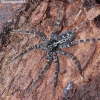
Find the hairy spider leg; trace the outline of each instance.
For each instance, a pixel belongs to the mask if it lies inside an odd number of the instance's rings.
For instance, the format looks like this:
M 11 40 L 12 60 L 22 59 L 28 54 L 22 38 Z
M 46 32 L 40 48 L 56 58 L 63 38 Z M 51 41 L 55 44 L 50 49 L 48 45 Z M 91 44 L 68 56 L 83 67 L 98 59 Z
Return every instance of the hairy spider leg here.
M 54 97 L 54 91 L 57 85 L 58 74 L 59 70 L 59 61 L 57 56 L 56 53 L 53 52 L 53 59 L 55 64 L 55 68 L 54 79 L 53 94 Z
M 55 27 L 54 31 L 56 32 L 57 31 L 60 24 L 60 17 L 61 11 L 63 4 L 64 3 L 61 3 L 58 13 L 58 15 Z
M 52 55 L 48 55 L 47 61 L 44 67 L 39 74 L 35 80 L 35 81 L 32 80 L 28 86 L 25 91 L 28 92 L 29 92 L 34 85 L 38 82 L 46 71 L 49 67 L 52 61 Z
M 72 46 L 77 44 L 80 43 L 88 42 L 92 42 L 100 40 L 100 38 L 89 38 L 91 39 L 86 39 L 73 41 L 71 43 Z
M 100 40 L 100 38 L 89 38 L 91 39 L 86 39 L 73 41 L 72 42 L 68 44 L 69 43 L 65 43 L 59 46 L 61 47 L 58 48 L 64 49 L 62 48 L 67 48 L 80 43 L 90 42 L 94 42 Z
M 86 18 L 84 21 L 83 21 L 77 26 L 73 29 L 70 31 L 74 32 L 80 28 L 87 20 Z
M 41 49 L 39 50 L 43 49 L 43 45 L 42 44 L 38 44 L 36 45 L 31 47 L 27 49 L 15 57 L 9 61 L 6 65 L 12 62 L 21 56 L 34 49 Z
M 46 41 L 47 40 L 45 36 L 40 32 L 39 31 L 35 31 L 31 30 L 32 31 L 26 30 L 12 30 L 11 33 L 18 32 L 20 32 L 28 34 L 36 34 L 40 37 L 42 41 Z
M 78 61 L 75 56 L 74 56 L 70 53 L 59 50 L 58 53 L 61 53 L 59 54 L 64 55 L 71 58 L 77 67 L 82 78 L 84 78 L 82 74 L 81 67 L 80 63 Z
M 61 3 L 58 13 L 58 15 L 56 23 L 55 28 L 51 35 L 49 36 L 52 37 L 56 37 L 57 34 L 56 33 L 60 24 L 60 15 L 63 4 L 64 3 Z

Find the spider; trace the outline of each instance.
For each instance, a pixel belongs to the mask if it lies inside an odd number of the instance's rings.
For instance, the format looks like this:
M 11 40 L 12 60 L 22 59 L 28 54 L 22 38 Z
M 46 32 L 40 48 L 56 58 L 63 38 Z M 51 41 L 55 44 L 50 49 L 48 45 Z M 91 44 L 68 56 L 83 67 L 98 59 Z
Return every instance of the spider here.
M 67 30 L 58 35 L 57 32 L 58 28 L 60 24 L 60 15 L 61 9 L 63 4 L 61 4 L 58 12 L 58 16 L 56 21 L 56 25 L 54 30 L 50 35 L 50 39 L 48 40 L 41 32 L 32 30 L 31 31 L 27 30 L 13 30 L 10 32 L 20 32 L 29 33 L 36 34 L 40 37 L 43 42 L 44 43 L 38 44 L 37 44 L 27 49 L 18 55 L 13 58 L 9 63 L 15 60 L 21 56 L 34 49 L 44 50 L 45 51 L 47 55 L 46 56 L 47 61 L 44 67 L 40 72 L 35 80 L 35 82 L 33 79 L 25 90 L 28 92 L 29 92 L 34 85 L 38 82 L 49 67 L 52 61 L 54 60 L 55 68 L 54 77 L 53 92 L 54 92 L 57 85 L 58 74 L 59 70 L 59 62 L 57 54 L 58 53 L 67 57 L 71 58 L 75 64 L 78 69 L 79 72 L 82 77 L 83 77 L 81 69 L 81 66 L 79 62 L 74 55 L 70 54 L 72 53 L 62 51 L 61 49 L 66 48 L 67 48 L 71 47 L 79 43 L 88 42 L 100 40 L 100 38 L 93 38 L 81 40 L 75 40 L 74 42 L 75 36 L 75 31 L 79 29 L 86 21 L 85 19 L 83 22 L 82 22 L 75 28 L 71 30 Z

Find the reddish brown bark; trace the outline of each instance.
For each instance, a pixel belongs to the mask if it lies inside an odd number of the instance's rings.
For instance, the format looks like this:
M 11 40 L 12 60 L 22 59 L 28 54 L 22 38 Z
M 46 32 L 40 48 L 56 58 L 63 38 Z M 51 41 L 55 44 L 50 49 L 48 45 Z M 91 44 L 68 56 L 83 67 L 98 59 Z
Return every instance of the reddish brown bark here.
M 62 94 L 63 89 L 69 82 L 73 82 L 75 85 L 75 89 L 74 93 L 71 94 L 72 98 L 68 100 L 87 100 L 91 98 L 91 100 L 99 100 L 100 98 L 100 66 L 100 53 L 99 55 L 100 49 L 99 51 L 100 45 L 100 41 L 88 43 L 82 43 L 74 46 L 70 48 L 63 50 L 69 52 L 76 56 L 80 63 L 82 67 L 82 71 L 84 76 L 84 80 L 83 78 L 82 80 L 76 66 L 70 58 L 67 58 L 58 54 L 60 66 L 59 68 L 58 83 L 57 87 L 56 88 L 55 95 L 56 96 L 52 97 L 52 89 L 53 83 L 54 69 L 55 67 L 53 61 L 49 68 L 39 82 L 33 87 L 32 88 L 30 92 L 25 94 L 24 96 L 21 94 L 27 87 L 32 79 L 35 79 L 39 72 L 40 72 L 41 68 L 43 68 L 46 61 L 44 57 L 45 52 L 43 51 L 38 50 L 34 51 L 35 50 L 31 51 L 12 62 L 8 65 L 5 65 L 8 61 L 26 49 L 38 43 L 42 42 L 38 36 L 31 34 L 16 33 L 12 33 L 9 38 L 11 42 L 7 46 L 5 50 L 1 52 L 0 51 L 0 55 L 4 54 L 5 56 L 3 60 L 2 62 L 1 60 L 0 73 L 0 99 L 3 100 L 61 100 L 65 99 Z M 31 10 L 34 4 L 32 6 L 31 4 L 31 9 L 27 9 L 29 10 L 20 16 L 20 21 L 18 22 L 18 26 L 21 26 L 20 29 L 33 29 L 41 30 L 48 39 L 50 35 L 54 29 L 55 25 L 55 23 L 58 13 L 57 13 L 59 9 L 59 4 L 61 4 L 60 0 L 51 1 L 46 0 L 42 1 L 41 1 L 39 5 L 33 11 Z M 70 3 L 65 2 L 61 11 L 61 23 L 62 23 L 59 28 L 58 33 L 74 28 L 85 19 L 86 19 L 86 14 L 90 15 L 86 9 L 78 16 L 76 20 L 74 20 L 82 6 L 82 2 L 79 0 L 74 1 Z M 83 39 L 95 37 L 95 38 L 99 37 L 100 29 L 96 27 L 96 26 L 92 20 L 91 23 L 88 19 L 87 22 L 75 33 L 76 39 L 76 40 L 81 39 Z M 23 23 L 26 19 L 28 14 L 30 15 L 28 18 L 26 23 L 24 25 Z M 17 8 L 16 6 L 12 6 L 8 8 Z M 2 9 L 5 5 L 0 6 Z M 9 17 L 7 17 L 8 21 Z M 10 12 L 14 13 L 13 11 Z M 23 24 L 22 26 L 20 25 Z

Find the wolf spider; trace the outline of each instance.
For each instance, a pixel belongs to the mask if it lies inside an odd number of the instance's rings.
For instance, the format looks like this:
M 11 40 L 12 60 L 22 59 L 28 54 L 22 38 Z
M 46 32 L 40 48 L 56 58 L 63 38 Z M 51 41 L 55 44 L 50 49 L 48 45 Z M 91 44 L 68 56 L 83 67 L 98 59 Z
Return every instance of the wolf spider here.
M 77 27 L 71 30 L 67 30 L 58 35 L 57 32 L 58 28 L 60 24 L 60 15 L 61 9 L 63 4 L 61 4 L 58 12 L 58 15 L 55 28 L 53 32 L 50 35 L 50 39 L 48 40 L 41 32 L 32 30 L 31 31 L 25 30 L 13 30 L 10 32 L 20 32 L 29 33 L 36 34 L 40 37 L 43 42 L 44 43 L 38 44 L 37 44 L 27 49 L 15 57 L 11 60 L 10 61 L 9 63 L 15 60 L 21 56 L 34 49 L 44 50 L 45 51 L 47 55 L 46 56 L 47 61 L 44 67 L 40 72 L 35 80 L 35 82 L 33 79 L 25 90 L 28 92 L 29 92 L 34 85 L 38 82 L 49 67 L 52 61 L 53 60 L 54 60 L 55 66 L 54 80 L 53 91 L 53 93 L 57 85 L 58 74 L 59 70 L 59 63 L 58 59 L 57 54 L 58 53 L 67 57 L 71 58 L 77 67 L 79 72 L 82 77 L 83 77 L 81 69 L 81 66 L 79 62 L 76 58 L 76 57 L 71 54 L 72 53 L 62 51 L 61 49 L 65 48 L 69 48 L 79 43 L 88 42 L 100 40 L 100 38 L 93 38 L 81 40 L 75 40 L 74 42 L 75 36 L 75 31 L 79 29 L 86 21 L 87 20 L 85 20 L 78 25 Z

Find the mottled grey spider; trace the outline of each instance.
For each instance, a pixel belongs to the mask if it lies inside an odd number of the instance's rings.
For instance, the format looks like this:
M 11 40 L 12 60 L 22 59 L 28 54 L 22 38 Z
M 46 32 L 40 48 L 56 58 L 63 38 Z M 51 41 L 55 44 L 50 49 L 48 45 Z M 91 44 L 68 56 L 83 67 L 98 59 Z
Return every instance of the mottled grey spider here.
M 61 9 L 63 4 L 60 5 L 60 10 L 59 10 L 57 19 L 55 28 L 53 32 L 51 33 L 50 38 L 48 41 L 45 36 L 40 32 L 35 31 L 31 30 L 32 31 L 22 30 L 12 30 L 12 32 L 19 32 L 30 33 L 39 35 L 39 36 L 43 42 L 44 43 L 38 44 L 36 44 L 36 45 L 29 48 L 24 51 L 17 56 L 12 59 L 9 63 L 13 61 L 19 57 L 25 54 L 31 50 L 36 49 L 43 50 L 47 53 L 46 57 L 47 61 L 44 67 L 41 71 L 34 82 L 34 80 L 32 80 L 26 89 L 27 92 L 29 92 L 34 85 L 38 82 L 43 75 L 45 71 L 49 68 L 49 66 L 52 61 L 53 60 L 54 60 L 55 66 L 54 80 L 53 91 L 53 93 L 57 85 L 57 81 L 59 69 L 59 63 L 57 55 L 58 52 L 60 54 L 68 57 L 71 58 L 77 67 L 81 76 L 83 77 L 81 69 L 81 66 L 77 59 L 70 53 L 62 51 L 61 49 L 66 48 L 72 47 L 74 45 L 79 44 L 77 43 L 88 42 L 93 41 L 100 40 L 100 38 L 93 38 L 81 40 L 78 40 L 74 41 L 75 37 L 75 34 L 74 34 L 76 30 L 80 28 L 84 23 L 85 21 L 86 23 L 86 20 L 82 22 L 75 28 L 71 30 L 67 30 L 64 32 L 63 32 L 59 35 L 57 34 L 57 30 L 60 24 L 60 15 Z

